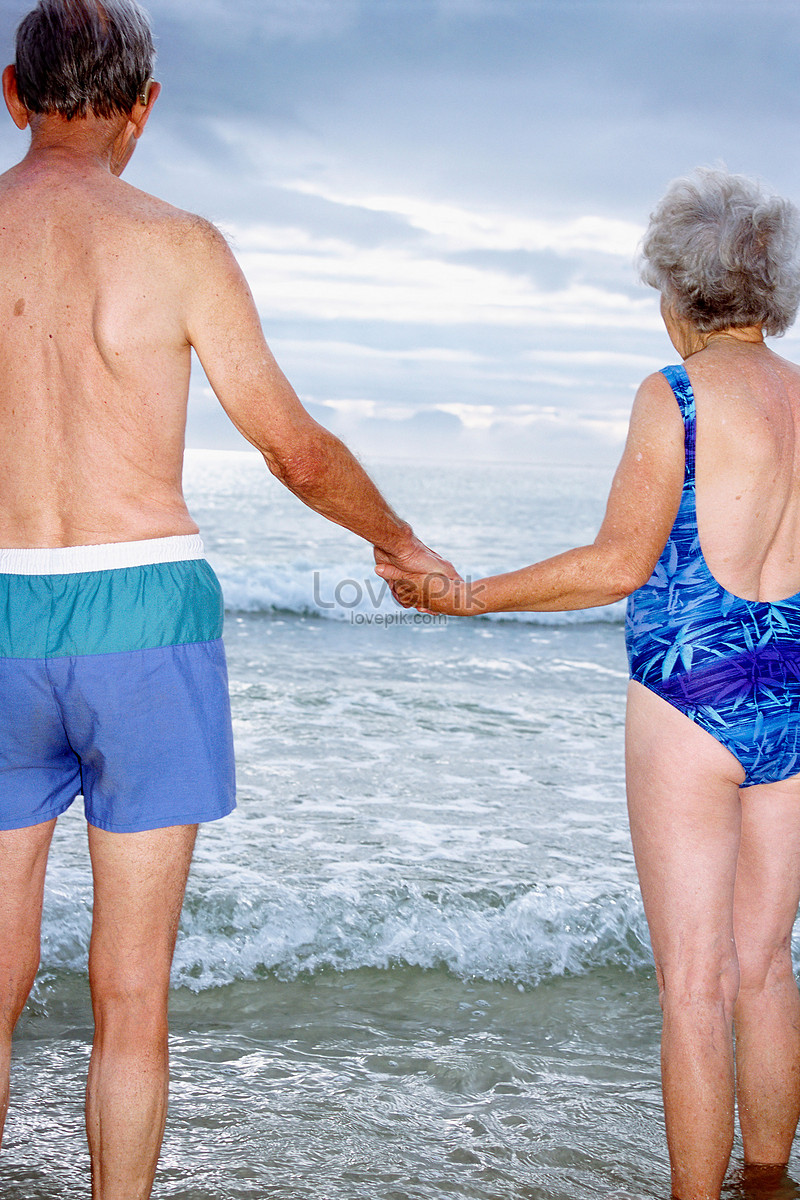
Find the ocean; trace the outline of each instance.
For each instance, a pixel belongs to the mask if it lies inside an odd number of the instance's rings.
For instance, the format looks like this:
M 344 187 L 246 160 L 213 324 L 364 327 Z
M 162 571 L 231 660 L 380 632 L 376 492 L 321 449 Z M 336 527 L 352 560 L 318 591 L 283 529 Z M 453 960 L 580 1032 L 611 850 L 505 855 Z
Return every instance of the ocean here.
M 650 951 L 626 824 L 623 770 L 623 720 L 626 679 L 622 605 L 584 613 L 446 620 L 399 610 L 371 569 L 370 547 L 311 513 L 275 482 L 256 453 L 199 451 L 188 453 L 184 490 L 226 594 L 226 635 L 238 762 L 239 804 L 233 816 L 201 829 L 173 968 L 171 1111 L 154 1196 L 179 1200 L 592 1200 L 603 1196 L 668 1197 L 669 1173 L 662 1124 L 658 1060 L 660 1018 Z M 49 863 L 40 975 L 17 1031 L 10 1111 L 0 1177 L 4 1200 L 70 1200 L 89 1195 L 82 1106 L 91 1035 L 86 969 L 92 887 L 80 804 L 59 821 Z M 435 466 L 395 462 L 370 465 L 382 489 L 423 538 L 471 575 L 508 569 L 589 540 L 601 520 L 610 471 L 546 466 Z M 734 1174 L 726 1195 L 739 1196 Z

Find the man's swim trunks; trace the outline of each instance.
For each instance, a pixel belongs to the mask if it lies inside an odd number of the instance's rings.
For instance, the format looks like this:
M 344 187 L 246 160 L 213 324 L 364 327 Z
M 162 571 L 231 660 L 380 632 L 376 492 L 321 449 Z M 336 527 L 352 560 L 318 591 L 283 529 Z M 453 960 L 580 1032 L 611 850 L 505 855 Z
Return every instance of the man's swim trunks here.
M 204 559 L 200 537 L 173 537 L 111 545 L 0 551 L 0 830 L 23 828 L 56 818 L 82 793 L 88 822 L 110 832 L 131 832 L 206 821 L 225 816 L 234 806 L 234 765 L 226 666 L 222 640 L 222 595 L 216 577 Z
M 681 410 L 685 428 L 685 476 L 681 502 L 671 534 L 650 580 L 628 598 L 626 633 L 631 678 L 668 701 L 730 750 L 746 771 L 743 787 L 785 779 L 800 771 L 800 594 L 778 602 L 750 601 L 732 595 L 715 580 L 706 563 L 699 542 L 695 501 L 695 399 L 685 367 L 678 365 L 663 369 Z

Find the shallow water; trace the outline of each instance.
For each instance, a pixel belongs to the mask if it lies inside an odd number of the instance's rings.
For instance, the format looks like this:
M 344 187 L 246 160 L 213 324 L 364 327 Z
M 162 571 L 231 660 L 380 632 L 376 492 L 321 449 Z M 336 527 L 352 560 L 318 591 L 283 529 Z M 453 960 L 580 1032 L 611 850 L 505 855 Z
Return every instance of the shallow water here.
M 462 1196 L 485 1200 L 508 1195 L 557 1200 L 598 1195 L 624 1184 L 650 1194 L 666 1168 L 659 1147 L 660 1104 L 655 1063 L 658 1032 L 650 977 L 608 969 L 590 977 L 554 979 L 527 991 L 479 980 L 459 981 L 445 972 L 399 968 L 325 973 L 292 981 L 253 980 L 198 994 L 182 989 L 173 996 L 171 1113 L 156 1195 L 194 1200 L 275 1197 L 297 1198 Z M 45 1013 L 28 1013 L 19 1032 L 15 1069 L 16 1089 L 27 1101 L 11 1120 L 3 1174 L 8 1197 L 84 1196 L 80 1079 L 86 1068 L 86 994 L 80 976 L 59 977 Z
M 189 1200 L 345 1200 L 380 1196 L 396 1200 L 435 1200 L 454 1195 L 476 1200 L 587 1200 L 595 1196 L 666 1197 L 669 1191 L 657 1066 L 659 1022 L 651 973 L 604 969 L 580 977 L 552 979 L 529 990 L 412 968 L 364 969 L 349 973 L 328 972 L 287 982 L 270 978 L 237 983 L 199 994 L 180 988 L 173 997 L 171 1111 L 155 1196 Z M 81 1085 L 87 1057 L 86 988 L 80 976 L 59 977 L 46 1013 L 27 1013 L 18 1038 L 15 1079 L 27 1106 L 13 1110 L 3 1168 L 3 1196 L 13 1200 L 69 1200 L 87 1195 L 85 1152 L 81 1143 Z M 779 1189 L 744 1188 L 733 1164 L 725 1200 L 790 1200 L 800 1194 L 789 1180 Z

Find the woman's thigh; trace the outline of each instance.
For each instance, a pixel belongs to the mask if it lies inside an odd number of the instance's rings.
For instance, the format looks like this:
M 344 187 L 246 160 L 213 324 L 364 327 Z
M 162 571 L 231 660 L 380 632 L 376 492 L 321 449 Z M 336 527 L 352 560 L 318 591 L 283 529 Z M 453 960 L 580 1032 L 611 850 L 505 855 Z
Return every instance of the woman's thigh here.
M 735 962 L 734 931 L 734 901 L 741 835 L 741 803 L 739 786 L 745 774 L 733 754 L 675 708 L 634 681 L 629 686 L 626 732 L 626 773 L 632 841 L 654 953 L 661 980 L 688 972 L 696 978 L 707 971 L 712 979 L 726 963 Z
M 800 902 L 800 775 L 789 780 L 742 789 L 742 831 L 736 878 L 734 920 L 736 938 L 746 985 L 762 986 L 776 968 L 784 973 L 791 971 L 790 938 Z

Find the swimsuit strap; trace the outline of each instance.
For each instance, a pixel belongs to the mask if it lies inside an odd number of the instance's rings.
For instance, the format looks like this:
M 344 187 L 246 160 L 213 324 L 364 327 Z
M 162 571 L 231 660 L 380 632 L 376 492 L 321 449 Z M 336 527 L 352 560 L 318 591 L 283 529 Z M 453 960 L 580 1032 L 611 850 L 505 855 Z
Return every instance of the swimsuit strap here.
M 695 398 L 690 380 L 683 364 L 666 366 L 661 371 L 671 388 L 681 411 L 685 430 L 685 474 L 684 485 L 694 484 L 695 470 L 696 414 Z

